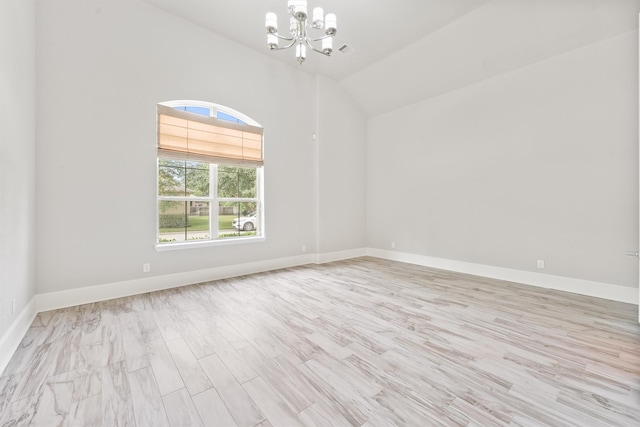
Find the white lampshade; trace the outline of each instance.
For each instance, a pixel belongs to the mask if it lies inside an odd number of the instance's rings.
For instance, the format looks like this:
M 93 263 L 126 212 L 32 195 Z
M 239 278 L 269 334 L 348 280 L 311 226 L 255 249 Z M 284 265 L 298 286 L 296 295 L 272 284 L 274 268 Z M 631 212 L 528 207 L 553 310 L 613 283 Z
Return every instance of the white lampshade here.
M 297 21 L 294 17 L 290 17 L 290 31 L 289 29 L 290 34 L 295 36 L 297 33 L 298 25 Z
M 305 0 L 299 0 L 295 5 L 294 9 L 294 13 L 295 17 L 299 20 L 303 20 L 307 18 L 307 1 Z
M 296 47 L 296 56 L 298 60 L 299 63 L 302 63 L 306 58 L 306 46 L 302 44 L 298 44 Z
M 277 31 L 277 16 L 274 12 L 270 12 L 265 15 L 267 16 L 266 17 L 265 26 L 267 33 L 276 33 Z
M 323 28 L 324 24 L 324 12 L 322 8 L 321 7 L 317 7 L 313 9 L 313 15 L 312 24 L 313 28 Z
M 269 48 L 273 50 L 274 49 L 278 48 L 278 44 L 279 40 L 277 36 L 273 34 L 268 34 L 267 37 L 267 43 Z
M 332 35 L 336 33 L 337 31 L 337 22 L 336 15 L 332 13 L 330 13 L 325 16 L 325 33 L 328 35 Z
M 326 39 L 322 39 L 322 50 L 325 54 L 329 55 L 332 53 L 333 49 L 333 38 L 324 38 Z

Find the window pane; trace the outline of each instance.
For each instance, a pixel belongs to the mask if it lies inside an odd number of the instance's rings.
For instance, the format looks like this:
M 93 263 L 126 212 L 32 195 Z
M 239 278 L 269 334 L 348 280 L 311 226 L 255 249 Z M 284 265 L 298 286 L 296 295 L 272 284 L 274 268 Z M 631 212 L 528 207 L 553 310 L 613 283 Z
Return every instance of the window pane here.
M 242 124 L 246 124 L 245 122 L 233 116 L 223 112 L 219 111 L 216 113 L 216 117 L 219 119 L 228 121 Z
M 236 230 L 232 226 L 232 222 L 238 215 L 238 211 L 239 211 L 237 202 L 221 202 L 219 206 L 219 214 L 218 218 L 219 234 L 221 235 L 234 234 Z
M 187 202 L 166 201 L 159 201 L 159 243 L 173 242 L 178 241 L 184 241 L 188 220 L 186 208 L 187 206 Z
M 209 202 L 193 201 L 189 203 L 189 208 L 188 223 L 186 237 L 187 240 L 201 240 L 210 238 L 209 215 Z
M 194 240 L 209 239 L 210 234 L 209 219 L 209 202 L 195 201 L 182 202 L 172 201 L 159 201 L 159 243 L 177 242 L 189 240 Z
M 257 193 L 256 188 L 256 169 L 254 168 L 220 165 L 218 168 L 218 197 L 232 197 L 255 198 Z
M 210 116 L 211 112 L 209 108 L 203 107 L 184 106 L 180 106 L 178 107 L 174 107 L 175 109 L 189 112 L 205 116 Z
M 256 202 L 221 202 L 219 209 L 219 238 L 230 238 L 242 236 L 253 236 L 257 235 L 259 223 L 256 213 Z
M 209 196 L 209 163 L 190 162 L 186 162 L 186 186 L 188 195 L 203 197 Z
M 184 167 L 185 163 L 185 160 L 181 160 L 169 159 L 159 158 L 158 161 L 159 165 L 162 166 L 183 167 Z
M 209 194 L 209 164 L 189 161 L 180 161 L 160 159 L 158 169 L 158 189 L 159 195 L 166 196 L 190 196 L 207 197 Z
M 185 162 L 172 160 L 159 159 L 158 168 L 158 194 L 165 196 L 182 196 L 186 195 L 185 168 Z

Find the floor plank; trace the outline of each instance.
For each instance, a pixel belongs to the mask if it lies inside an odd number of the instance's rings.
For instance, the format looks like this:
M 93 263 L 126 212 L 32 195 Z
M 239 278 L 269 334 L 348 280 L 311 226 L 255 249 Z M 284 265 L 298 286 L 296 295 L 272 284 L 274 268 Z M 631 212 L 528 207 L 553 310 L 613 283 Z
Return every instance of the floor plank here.
M 221 399 L 215 389 L 210 389 L 192 397 L 192 399 L 200 416 L 203 421 L 205 426 L 234 427 L 238 426 Z
M 151 368 L 148 367 L 129 373 L 129 380 L 136 424 L 139 427 L 169 427 L 165 409 L 154 377 Z
M 166 342 L 174 362 L 190 394 L 195 395 L 212 387 L 211 383 L 187 344 L 181 336 Z
M 256 406 L 254 402 L 224 365 L 217 355 L 212 355 L 199 360 L 203 368 L 213 384 L 220 397 L 239 426 L 244 427 L 254 426 L 265 419 L 261 412 Z
M 192 427 L 199 427 L 203 426 L 202 421 L 194 404 L 187 390 L 184 388 L 167 395 L 162 398 L 164 403 L 165 409 L 169 420 L 169 424 L 173 427 L 189 426 Z

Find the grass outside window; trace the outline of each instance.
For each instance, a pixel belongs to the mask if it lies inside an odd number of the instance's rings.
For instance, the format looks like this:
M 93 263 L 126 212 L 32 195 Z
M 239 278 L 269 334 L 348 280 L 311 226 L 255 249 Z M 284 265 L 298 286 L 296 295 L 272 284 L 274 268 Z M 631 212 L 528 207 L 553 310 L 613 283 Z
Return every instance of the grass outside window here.
M 190 216 L 188 220 L 188 225 L 187 227 L 188 231 L 207 231 L 209 228 L 209 216 Z M 238 216 L 234 215 L 219 215 L 218 218 L 219 230 L 223 231 L 228 230 L 235 230 L 232 226 L 232 220 Z M 185 228 L 181 227 L 179 228 L 161 228 L 159 233 L 183 232 Z

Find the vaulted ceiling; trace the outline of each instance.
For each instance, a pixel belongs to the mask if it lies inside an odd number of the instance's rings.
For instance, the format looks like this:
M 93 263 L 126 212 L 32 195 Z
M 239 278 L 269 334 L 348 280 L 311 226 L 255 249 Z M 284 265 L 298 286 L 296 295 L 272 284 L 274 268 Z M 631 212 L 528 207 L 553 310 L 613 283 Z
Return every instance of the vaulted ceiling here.
M 281 27 L 286 21 L 287 0 L 145 0 L 161 9 L 248 47 L 310 73 L 319 73 L 339 81 L 368 115 L 376 115 L 456 89 L 612 37 L 638 29 L 639 0 L 344 0 L 309 0 L 309 10 L 318 5 L 337 15 L 338 28 L 333 49 L 345 44 L 355 50 L 350 54 L 336 52 L 329 58 L 311 52 L 303 65 L 298 65 L 291 50 L 271 52 L 267 48 L 264 26 L 265 14 L 270 11 L 277 13 Z

